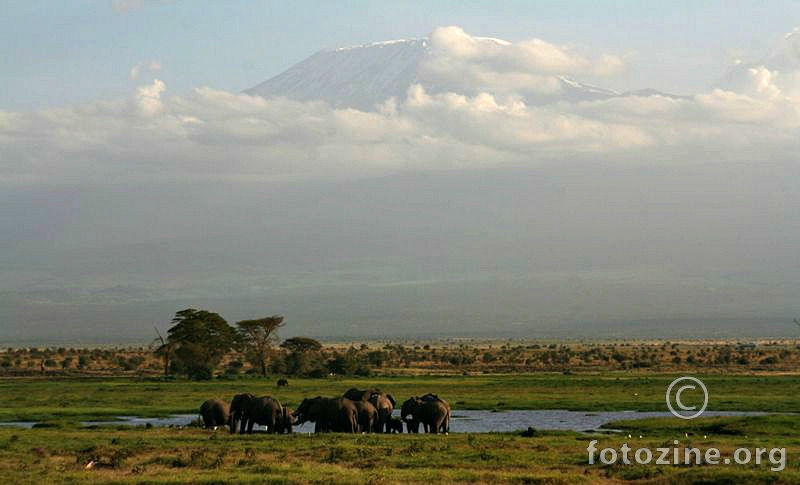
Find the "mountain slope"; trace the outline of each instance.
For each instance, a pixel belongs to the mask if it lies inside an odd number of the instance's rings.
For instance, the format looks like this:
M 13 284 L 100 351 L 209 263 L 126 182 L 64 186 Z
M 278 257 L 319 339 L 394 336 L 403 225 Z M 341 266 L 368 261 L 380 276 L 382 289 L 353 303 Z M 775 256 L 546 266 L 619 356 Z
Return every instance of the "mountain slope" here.
M 443 85 L 430 83 L 418 76 L 420 65 L 432 51 L 428 39 L 412 39 L 380 42 L 351 47 L 323 50 L 296 64 L 284 72 L 249 89 L 245 93 L 267 98 L 281 96 L 303 101 L 322 100 L 337 108 L 354 108 L 366 111 L 371 111 L 392 96 L 402 101 L 411 85 L 419 83 L 430 93 L 453 91 L 460 92 Z M 587 84 L 562 76 L 557 79 L 561 85 L 557 95 L 527 96 L 523 98 L 528 105 L 540 105 L 560 101 L 577 102 L 598 100 L 621 96 L 645 96 L 656 95 L 676 97 L 649 89 L 621 93 Z M 498 39 L 489 39 L 499 43 L 505 42 Z M 472 95 L 478 93 L 463 93 Z
M 427 40 L 423 39 L 382 42 L 354 47 L 322 51 L 291 67 L 286 71 L 244 92 L 265 97 L 283 96 L 304 101 L 321 99 L 336 107 L 351 107 L 363 110 L 374 110 L 375 106 L 390 97 L 403 98 L 409 86 L 417 82 L 417 65 L 429 48 Z

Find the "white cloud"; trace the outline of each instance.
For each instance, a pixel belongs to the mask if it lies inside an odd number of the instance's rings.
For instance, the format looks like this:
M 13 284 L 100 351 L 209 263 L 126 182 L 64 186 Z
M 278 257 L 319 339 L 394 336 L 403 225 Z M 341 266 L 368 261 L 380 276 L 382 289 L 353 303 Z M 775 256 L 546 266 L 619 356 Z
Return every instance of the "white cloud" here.
M 129 80 L 135 81 L 139 79 L 142 69 L 147 69 L 151 73 L 157 73 L 162 70 L 162 66 L 160 62 L 153 60 L 146 63 L 142 62 L 138 63 L 131 68 L 129 72 Z
M 769 56 L 759 62 L 746 64 L 739 61 L 724 83 L 720 88 L 731 90 L 758 97 L 777 99 L 784 97 L 796 98 L 800 96 L 800 27 L 796 27 L 784 36 Z
M 138 87 L 136 92 L 135 101 L 138 113 L 144 116 L 153 116 L 157 114 L 163 109 L 163 105 L 161 101 L 161 93 L 165 91 L 166 87 L 165 83 L 161 80 L 155 79 L 151 85 L 146 85 Z
M 138 63 L 132 67 L 129 72 L 129 80 L 138 80 L 140 74 L 141 68 L 141 63 Z
M 490 38 L 472 36 L 456 26 L 436 28 L 430 36 L 431 53 L 420 66 L 420 77 L 428 83 L 435 85 L 442 85 L 460 92 L 474 93 L 489 89 L 497 93 L 507 93 L 555 95 L 563 88 L 558 76 L 584 75 L 606 76 L 618 73 L 624 68 L 624 61 L 618 56 L 606 54 L 596 58 L 587 57 L 566 46 L 558 46 L 537 38 L 516 43 Z
M 735 160 L 755 161 L 794 158 L 800 149 L 800 101 L 791 88 L 793 71 L 779 72 L 767 66 L 748 67 L 739 89 L 717 89 L 689 98 L 673 98 L 661 95 L 617 97 L 596 101 L 556 102 L 541 106 L 528 105 L 512 90 L 516 77 L 535 68 L 544 79 L 553 74 L 599 69 L 607 60 L 590 60 L 549 44 L 531 42 L 524 47 L 470 36 L 456 28 L 437 31 L 451 57 L 445 61 L 483 72 L 480 83 L 463 91 L 429 92 L 420 85 L 410 86 L 406 100 L 388 99 L 376 112 L 336 109 L 323 102 L 302 102 L 281 98 L 268 99 L 203 87 L 183 96 L 167 96 L 165 82 L 158 80 L 137 87 L 131 99 L 22 113 L 0 111 L 0 181 L 26 183 L 32 180 L 71 181 L 200 177 L 207 178 L 274 178 L 316 176 L 356 176 L 402 170 L 430 170 L 487 166 L 585 162 L 608 163 L 681 163 Z M 511 54 L 494 54 L 513 47 Z M 515 62 L 526 69 L 512 70 Z M 489 80 L 500 85 L 484 86 Z

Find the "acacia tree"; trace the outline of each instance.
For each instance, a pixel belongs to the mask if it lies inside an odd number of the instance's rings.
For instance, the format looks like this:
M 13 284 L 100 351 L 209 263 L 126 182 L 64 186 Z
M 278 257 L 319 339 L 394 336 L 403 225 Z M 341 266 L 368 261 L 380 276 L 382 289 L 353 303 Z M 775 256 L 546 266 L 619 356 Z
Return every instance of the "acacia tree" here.
M 277 340 L 277 330 L 284 325 L 284 317 L 279 315 L 270 316 L 258 319 L 241 321 L 236 323 L 241 340 L 241 342 L 252 361 L 259 366 L 262 376 L 267 376 L 267 362 L 270 356 L 272 346 Z
M 322 347 L 321 343 L 313 338 L 305 337 L 293 337 L 284 341 L 280 346 L 281 347 L 286 349 L 293 353 L 305 353 L 311 351 L 319 351 Z
M 322 344 L 313 338 L 303 337 L 293 337 L 284 341 L 280 346 L 291 353 L 285 359 L 287 370 L 290 374 L 297 375 L 310 375 L 317 374 L 324 375 L 324 362 L 321 361 L 319 352 L 322 348 Z
M 181 371 L 191 378 L 200 379 L 210 378 L 215 367 L 226 353 L 232 349 L 237 340 L 236 332 L 219 314 L 211 312 L 189 308 L 178 312 L 172 320 L 173 325 L 168 331 L 167 342 L 173 345 L 175 359 L 179 365 Z

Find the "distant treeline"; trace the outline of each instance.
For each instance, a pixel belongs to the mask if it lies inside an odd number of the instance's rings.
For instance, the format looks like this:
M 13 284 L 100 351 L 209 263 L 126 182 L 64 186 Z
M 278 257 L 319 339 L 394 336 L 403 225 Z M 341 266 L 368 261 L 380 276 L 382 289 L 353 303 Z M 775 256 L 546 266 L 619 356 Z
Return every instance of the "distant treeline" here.
M 793 342 L 691 343 L 650 342 L 546 344 L 532 343 L 409 344 L 391 343 L 347 345 L 325 345 L 308 337 L 292 337 L 258 352 L 241 340 L 241 334 L 223 351 L 211 353 L 195 342 L 182 352 L 179 346 L 164 339 L 151 347 L 108 349 L 44 348 L 10 348 L 0 353 L 0 375 L 32 376 L 37 375 L 180 375 L 196 379 L 272 376 L 297 376 L 308 377 L 425 374 L 512 373 L 541 372 L 622 371 L 638 372 L 689 371 L 746 373 L 753 371 L 780 372 L 797 370 L 800 366 L 800 346 Z M 213 356 L 212 360 L 190 360 L 198 356 Z

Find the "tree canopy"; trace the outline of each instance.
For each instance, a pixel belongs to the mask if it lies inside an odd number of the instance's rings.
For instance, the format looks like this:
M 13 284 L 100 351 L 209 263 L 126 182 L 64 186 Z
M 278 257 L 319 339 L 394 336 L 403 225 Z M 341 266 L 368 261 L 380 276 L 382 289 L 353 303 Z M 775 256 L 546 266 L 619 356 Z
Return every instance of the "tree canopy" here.
M 284 317 L 279 315 L 272 316 L 251 320 L 244 320 L 236 323 L 243 347 L 251 361 L 258 366 L 262 375 L 266 377 L 267 371 L 267 364 L 272 346 L 277 339 L 276 331 L 284 325 Z
M 190 308 L 177 312 L 172 321 L 173 326 L 168 330 L 167 342 L 174 344 L 174 355 L 180 371 L 190 377 L 199 379 L 210 378 L 215 367 L 228 351 L 233 348 L 237 340 L 237 332 L 219 314 L 211 312 Z
M 303 353 L 311 351 L 317 351 L 322 348 L 322 344 L 318 341 L 312 338 L 306 337 L 293 337 L 284 341 L 280 346 L 294 353 Z

